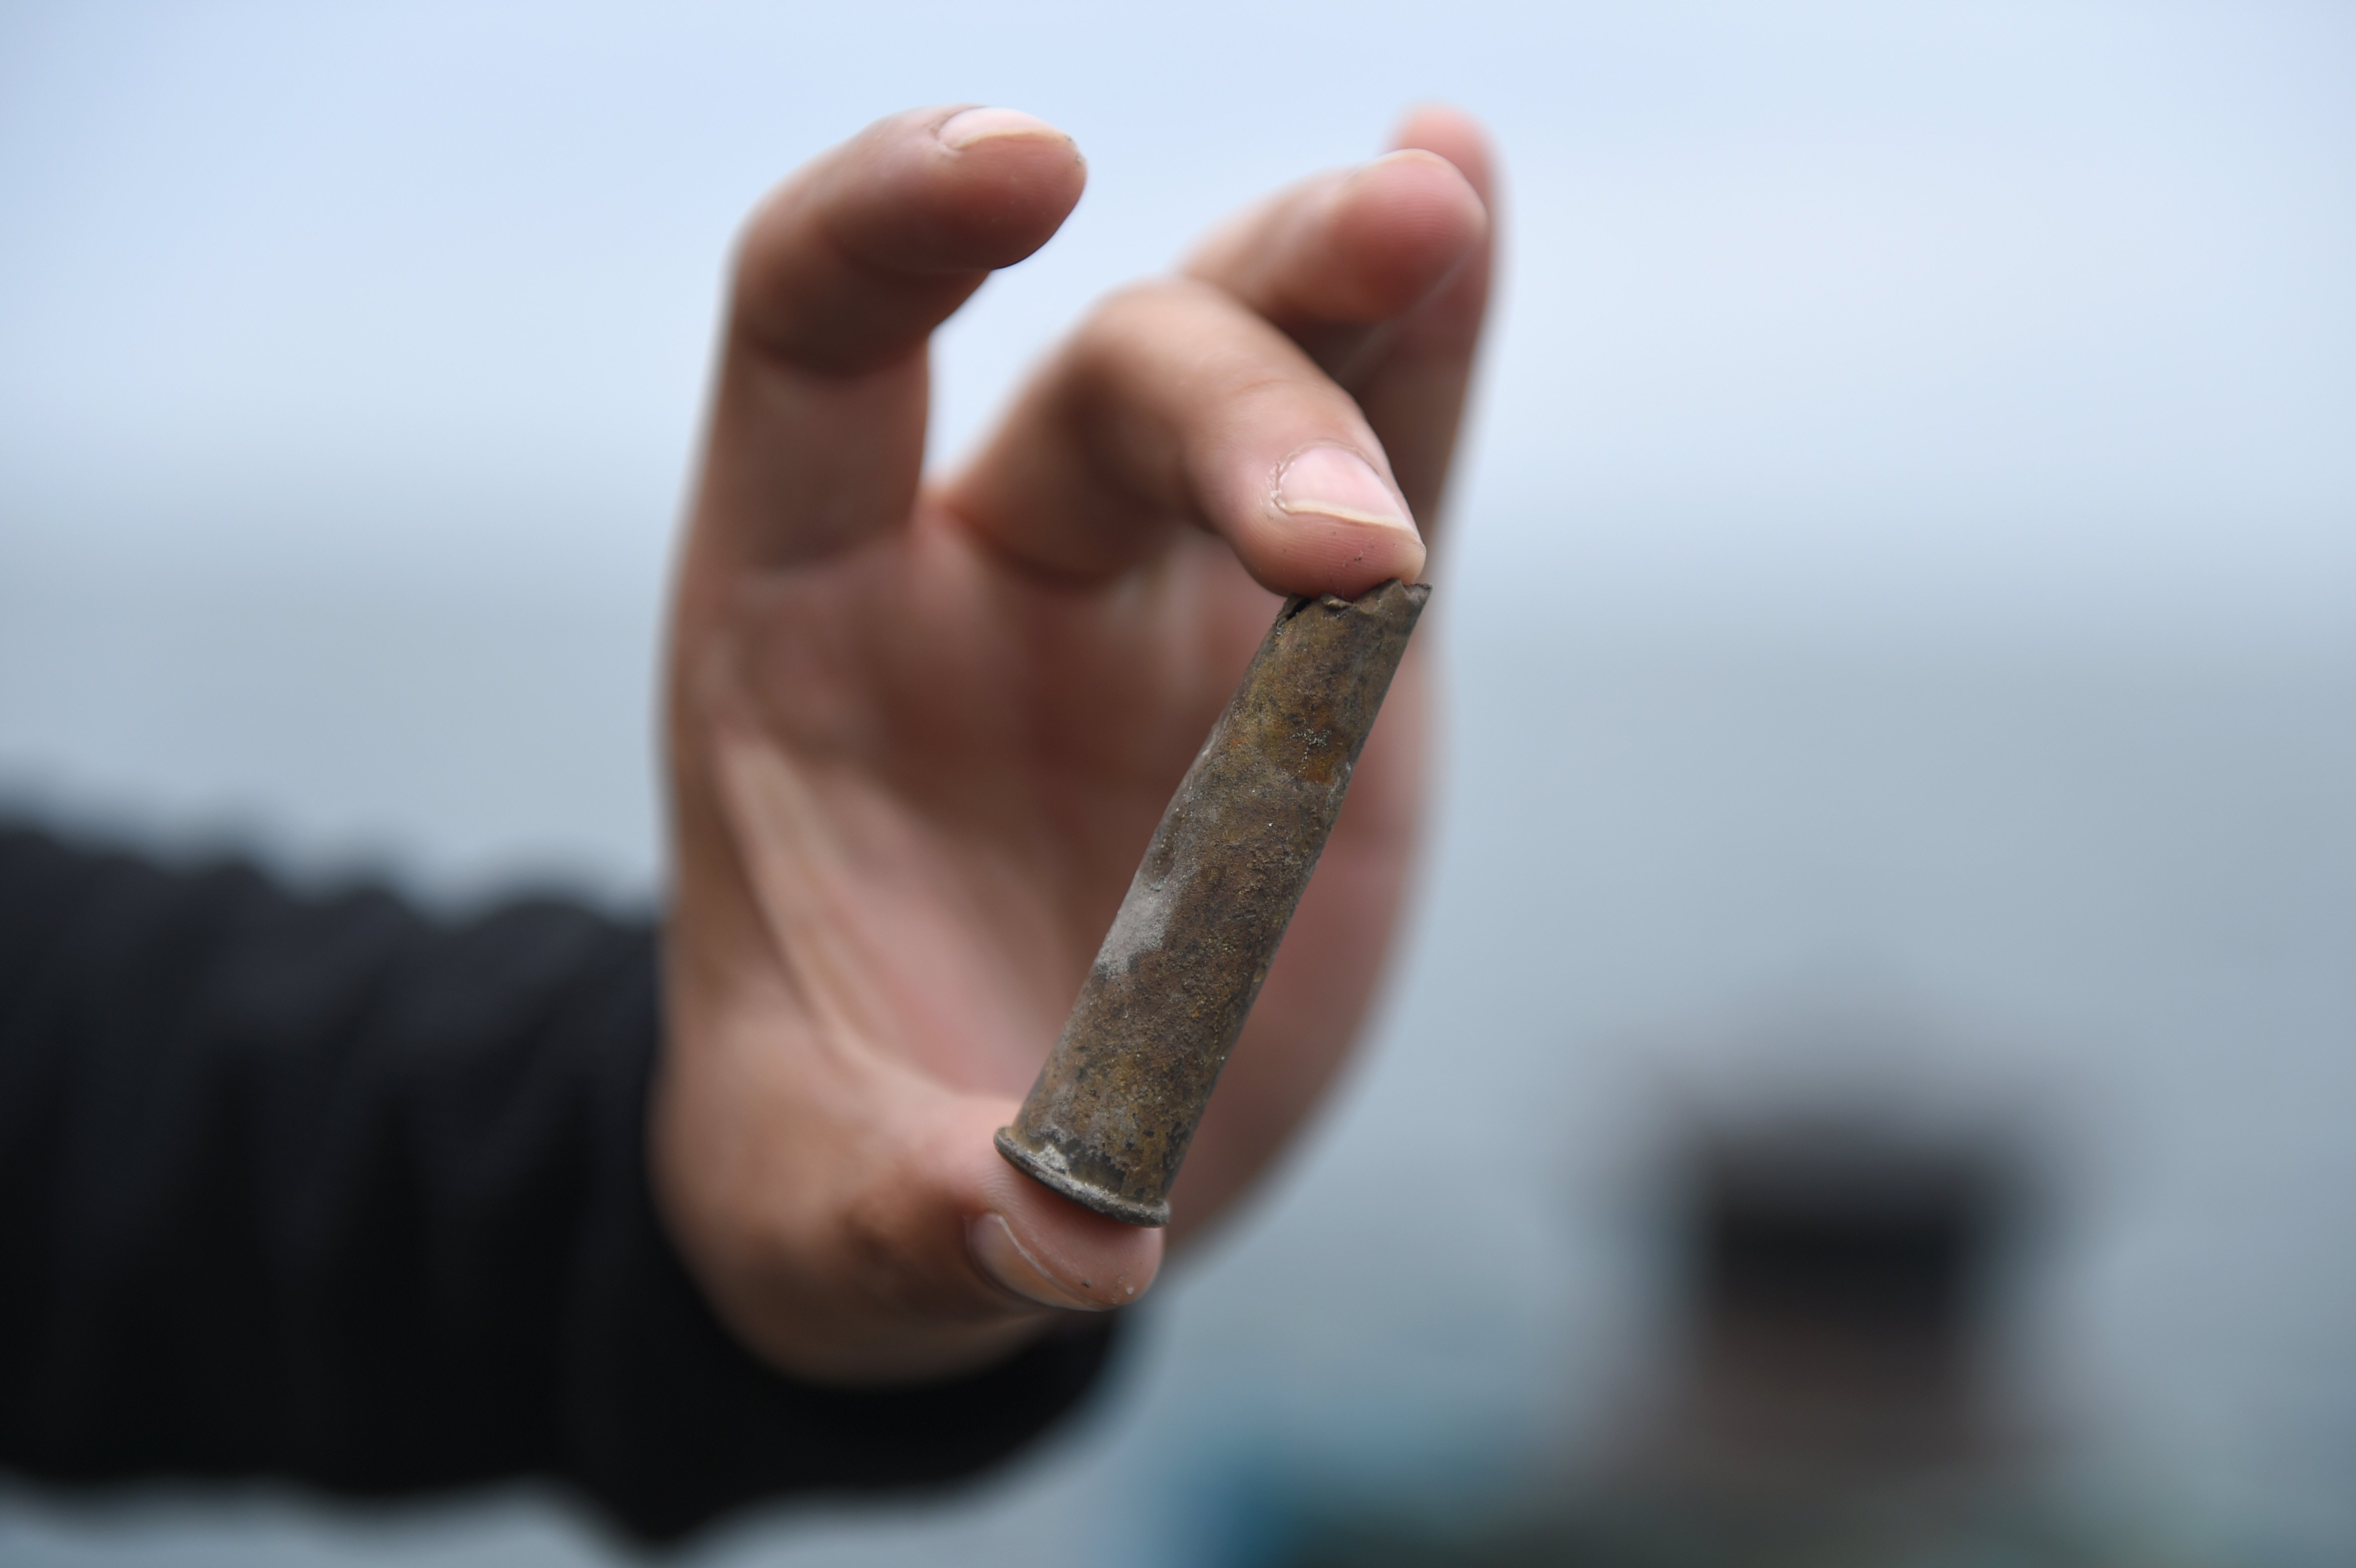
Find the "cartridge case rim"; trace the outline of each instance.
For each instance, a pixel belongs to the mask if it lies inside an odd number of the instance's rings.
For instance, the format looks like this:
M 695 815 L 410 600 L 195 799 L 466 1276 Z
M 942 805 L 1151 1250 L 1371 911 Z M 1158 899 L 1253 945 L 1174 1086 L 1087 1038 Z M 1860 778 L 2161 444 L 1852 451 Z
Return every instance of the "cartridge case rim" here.
M 1012 1125 L 999 1129 L 993 1141 L 1001 1156 L 1033 1179 L 1088 1209 L 1125 1223 L 1142 1228 L 1162 1228 L 1169 1223 L 1171 1212 L 1167 1198 L 1149 1202 L 1128 1198 L 1069 1173 L 1051 1150 L 1035 1150 L 1019 1141 Z

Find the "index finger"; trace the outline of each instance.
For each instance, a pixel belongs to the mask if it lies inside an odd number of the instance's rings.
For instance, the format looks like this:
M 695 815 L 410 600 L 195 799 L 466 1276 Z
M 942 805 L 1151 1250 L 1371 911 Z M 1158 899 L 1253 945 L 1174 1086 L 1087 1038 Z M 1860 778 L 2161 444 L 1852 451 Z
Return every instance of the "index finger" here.
M 906 520 L 923 452 L 926 388 L 923 349 L 930 333 L 995 270 L 1027 257 L 1052 235 L 1078 199 L 1086 171 L 1072 140 L 1043 122 L 1010 110 L 947 108 L 912 112 L 884 120 L 801 170 L 756 209 L 740 241 L 691 543 L 691 565 L 780 564 L 821 556 Z
M 1486 139 L 1475 121 L 1453 110 L 1429 106 L 1408 115 L 1393 138 L 1396 151 L 1364 166 L 1313 177 L 1277 196 L 1213 235 L 1189 261 L 1188 273 L 1225 289 L 1287 333 L 1357 400 L 1388 453 L 1402 491 L 1417 516 L 1429 523 L 1437 515 L 1484 316 L 1493 265 L 1497 176 Z

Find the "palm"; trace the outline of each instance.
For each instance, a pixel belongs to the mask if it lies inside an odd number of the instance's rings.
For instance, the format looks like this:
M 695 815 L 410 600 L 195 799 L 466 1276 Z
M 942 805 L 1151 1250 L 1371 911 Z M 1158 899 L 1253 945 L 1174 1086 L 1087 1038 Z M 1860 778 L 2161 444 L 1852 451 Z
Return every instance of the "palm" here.
M 1287 240 L 1282 204 L 1207 250 L 1193 283 L 1115 302 L 1043 374 L 975 464 L 937 488 L 916 485 L 926 392 L 922 349 L 837 354 L 829 315 L 801 320 L 758 290 L 764 270 L 822 293 L 825 265 L 764 236 L 797 237 L 790 209 L 831 198 L 820 184 L 754 229 L 674 624 L 670 738 L 680 861 L 669 948 L 670 1038 L 654 1130 L 668 1215 L 726 1317 L 777 1360 L 854 1377 L 926 1369 L 907 1322 L 980 1317 L 969 1277 L 935 1255 L 978 1208 L 1023 1232 L 1022 1257 L 1113 1304 L 1150 1281 L 1160 1246 L 1027 1186 L 997 1162 L 988 1140 L 1038 1071 L 1159 816 L 1275 612 L 1275 590 L 1353 592 L 1421 565 L 1413 534 L 1341 507 L 1237 521 L 1221 475 L 1237 455 L 1202 433 L 1207 407 L 1276 446 L 1255 473 L 1301 444 L 1390 452 L 1398 492 L 1428 515 L 1444 474 L 1479 293 L 1409 278 L 1422 317 L 1286 321 L 1281 294 L 1299 280 L 1242 264 Z M 1215 1215 L 1277 1151 L 1341 1061 L 1371 995 L 1396 915 L 1419 800 L 1426 679 L 1411 657 L 1173 1201 L 1178 1232 Z M 991 1324 L 938 1344 L 942 1365 L 1004 1339 Z M 918 318 L 963 295 L 920 272 Z M 1301 350 L 1353 360 L 1345 393 Z M 1418 357 L 1451 347 L 1436 374 Z
M 958 1090 L 1019 1097 L 1060 1025 L 1155 824 L 1280 602 L 1207 539 L 1173 551 L 1147 580 L 1080 589 L 1044 584 L 1003 562 L 947 515 L 928 517 L 851 559 L 776 574 L 749 588 L 723 638 L 737 739 L 724 805 L 772 928 L 792 931 L 814 1019 Z M 1416 737 L 1387 739 L 1369 754 L 1319 884 L 1389 896 L 1319 899 L 1305 905 L 1267 990 L 1256 1034 L 1286 1033 L 1280 1062 L 1326 1069 L 1353 1030 L 1376 972 L 1415 817 L 1408 806 Z M 1243 1177 L 1214 1122 L 1194 1168 L 1218 1191 Z M 1245 1046 L 1229 1104 L 1253 1103 L 1251 1064 L 1270 1053 Z M 1420 706 L 1407 699 L 1392 728 L 1419 727 Z

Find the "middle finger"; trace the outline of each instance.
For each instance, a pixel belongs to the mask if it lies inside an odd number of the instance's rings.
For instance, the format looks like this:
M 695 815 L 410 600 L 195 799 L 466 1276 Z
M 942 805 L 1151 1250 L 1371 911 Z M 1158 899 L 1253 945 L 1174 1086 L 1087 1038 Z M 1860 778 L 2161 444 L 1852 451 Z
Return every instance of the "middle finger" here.
M 1379 442 L 1355 400 L 1277 326 L 1221 288 L 1179 280 L 1132 289 L 1104 303 L 1026 390 L 992 442 L 942 492 L 950 511 L 1011 558 L 1052 576 L 1101 581 L 1166 549 L 1177 530 L 1190 524 L 1223 536 L 1255 579 L 1276 592 L 1357 594 L 1387 579 L 1419 580 L 1425 549 Z

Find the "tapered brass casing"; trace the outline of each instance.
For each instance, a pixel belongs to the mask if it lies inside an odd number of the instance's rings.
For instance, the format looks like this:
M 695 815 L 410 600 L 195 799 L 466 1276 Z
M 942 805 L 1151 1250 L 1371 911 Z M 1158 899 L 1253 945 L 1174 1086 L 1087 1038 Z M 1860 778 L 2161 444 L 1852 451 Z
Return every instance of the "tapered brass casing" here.
M 1160 1226 L 1169 1221 L 1168 1196 L 1189 1143 L 1339 812 L 1357 758 L 1430 592 L 1393 579 L 1355 600 L 1295 598 L 1287 602 L 1164 815 L 1049 1059 L 1013 1123 L 995 1137 L 1004 1157 L 1054 1190 L 1131 1225 Z

